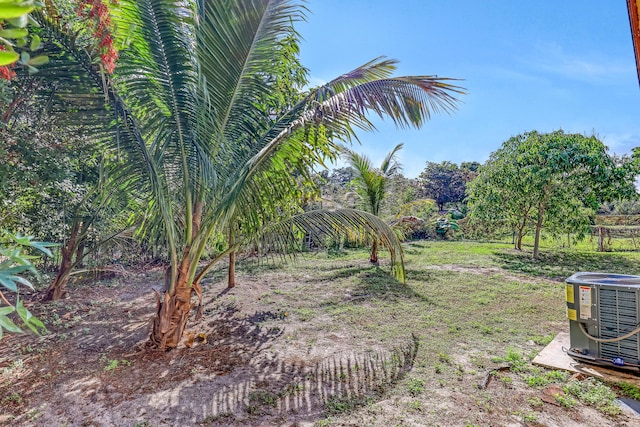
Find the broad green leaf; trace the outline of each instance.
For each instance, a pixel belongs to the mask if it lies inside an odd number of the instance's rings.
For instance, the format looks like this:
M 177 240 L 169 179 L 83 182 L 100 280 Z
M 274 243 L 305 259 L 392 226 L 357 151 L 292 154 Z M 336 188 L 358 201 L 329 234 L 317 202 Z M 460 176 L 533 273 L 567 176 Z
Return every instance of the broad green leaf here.
M 15 39 L 22 38 L 26 37 L 28 34 L 28 30 L 23 28 L 6 28 L 8 29 L 4 29 L 0 30 L 0 37 Z
M 26 64 L 30 61 L 31 57 L 29 53 L 23 51 L 20 56 L 20 61 L 25 64 Z
M 49 60 L 48 56 L 44 55 L 39 55 L 41 56 L 34 57 L 30 59 L 27 63 L 28 65 L 33 66 L 40 66 L 45 64 L 49 62 Z M 45 248 L 38 248 L 41 250 L 49 255 L 50 255 L 50 252 Z M 37 242 L 32 242 L 32 247 L 36 247 L 35 243 L 39 243 Z M 44 250 L 41 249 L 46 249 Z
M 12 276 L 12 279 L 16 282 L 24 285 L 32 289 L 34 289 L 32 284 L 26 279 L 20 276 Z
M 14 276 L 12 276 L 0 275 L 0 284 L 4 286 L 6 288 L 14 292 L 17 292 L 17 285 L 14 281 L 9 278 Z
M 12 320 L 5 316 L 0 316 L 0 328 L 3 328 L 10 332 L 21 333 L 22 331 Z
M 28 271 L 34 272 L 33 266 L 29 265 L 15 265 L 11 266 L 10 264 L 6 264 L 10 266 L 6 267 L 3 267 L 0 273 L 0 275 L 3 274 L 8 276 L 11 275 L 20 274 L 25 272 Z
M 35 334 L 40 334 L 40 331 L 46 330 L 45 325 L 36 317 L 23 305 L 22 300 L 18 300 L 16 307 L 16 311 L 26 326 L 30 328 Z
M 41 40 L 39 36 L 37 35 L 33 35 L 31 38 L 30 48 L 33 52 L 41 47 Z
M 5 316 L 15 311 L 15 308 L 12 306 L 7 306 L 5 307 L 0 307 L 0 316 Z
M 9 2 L 8 5 L 5 1 L 0 4 L 0 19 L 15 19 L 20 17 L 25 16 L 29 13 L 34 10 L 33 4 L 22 5 L 15 2 Z
M 20 58 L 18 54 L 14 52 L 6 51 L 0 51 L 0 66 L 3 66 L 8 65 L 15 62 Z
M 31 241 L 30 246 L 40 251 L 46 255 L 51 257 L 52 255 L 51 251 L 47 248 L 51 247 L 55 247 L 60 246 L 56 243 L 45 242 L 37 241 Z M 48 63 L 49 59 L 46 55 L 41 55 L 31 59 L 28 65 L 42 65 Z M 33 64 L 35 60 L 39 60 L 37 64 Z
M 26 26 L 29 22 L 29 15 L 22 15 L 22 16 L 15 18 L 6 20 L 15 27 L 21 28 L 26 27 Z

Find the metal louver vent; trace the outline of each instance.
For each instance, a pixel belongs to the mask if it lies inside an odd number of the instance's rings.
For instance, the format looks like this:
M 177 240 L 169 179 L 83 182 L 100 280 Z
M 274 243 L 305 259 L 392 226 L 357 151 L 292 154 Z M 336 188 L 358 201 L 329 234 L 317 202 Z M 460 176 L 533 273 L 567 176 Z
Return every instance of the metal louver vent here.
M 639 323 L 637 309 L 637 293 L 634 291 L 600 288 L 599 293 L 599 306 L 600 338 L 615 338 L 629 332 L 638 327 Z M 620 357 L 631 362 L 636 363 L 640 358 L 640 350 L 638 340 L 637 334 L 618 342 L 600 344 L 600 356 L 609 359 Z

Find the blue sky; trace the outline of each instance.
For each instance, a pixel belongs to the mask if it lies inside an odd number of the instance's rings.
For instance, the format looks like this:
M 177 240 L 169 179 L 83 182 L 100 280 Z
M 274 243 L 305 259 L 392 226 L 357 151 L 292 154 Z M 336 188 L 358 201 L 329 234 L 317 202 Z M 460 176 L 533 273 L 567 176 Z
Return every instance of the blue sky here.
M 566 132 L 597 134 L 613 153 L 623 154 L 640 145 L 640 92 L 625 0 L 540 0 L 536 1 L 482 0 L 308 0 L 308 21 L 297 26 L 303 38 L 301 49 L 302 64 L 309 68 L 312 85 L 320 84 L 381 55 L 399 60 L 397 75 L 435 75 L 464 79 L 460 84 L 467 89 L 458 111 L 450 115 L 434 115 L 421 130 L 396 130 L 391 122 L 380 122 L 377 133 L 360 133 L 362 145 L 355 150 L 367 154 L 377 165 L 397 143 L 404 142 L 406 146 L 400 156 L 406 177 L 415 177 L 424 169 L 426 161 L 484 161 L 510 137 L 531 130 L 548 132 L 562 128 Z

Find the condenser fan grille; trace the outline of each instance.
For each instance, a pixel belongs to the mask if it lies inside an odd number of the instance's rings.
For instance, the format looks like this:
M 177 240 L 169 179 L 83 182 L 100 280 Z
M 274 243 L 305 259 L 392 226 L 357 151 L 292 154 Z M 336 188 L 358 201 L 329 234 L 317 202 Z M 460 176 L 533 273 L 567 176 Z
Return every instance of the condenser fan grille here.
M 633 291 L 600 288 L 599 293 L 599 304 L 600 338 L 604 339 L 615 338 L 625 334 L 637 328 L 639 323 L 637 309 L 637 293 Z M 600 344 L 600 353 L 601 357 L 611 359 L 619 357 L 629 361 L 634 361 L 634 363 L 640 359 L 639 355 L 638 334 L 617 342 Z

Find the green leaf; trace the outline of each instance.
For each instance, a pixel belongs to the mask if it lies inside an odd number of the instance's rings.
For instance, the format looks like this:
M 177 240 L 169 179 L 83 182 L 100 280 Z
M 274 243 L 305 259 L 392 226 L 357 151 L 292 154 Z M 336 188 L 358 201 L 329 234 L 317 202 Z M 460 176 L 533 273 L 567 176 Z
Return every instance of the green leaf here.
M 21 333 L 22 331 L 12 320 L 5 316 L 0 316 L 0 329 L 3 328 L 10 332 Z
M 15 18 L 6 20 L 11 24 L 11 25 L 15 27 L 22 28 L 26 26 L 29 22 L 29 15 L 22 15 L 22 16 Z
M 16 311 L 26 326 L 30 328 L 35 334 L 40 334 L 40 331 L 46 330 L 45 325 L 27 309 L 23 306 L 22 300 L 18 300 L 16 307 Z
M 41 40 L 39 36 L 37 35 L 33 35 L 31 38 L 30 48 L 33 52 L 41 47 Z
M 17 53 L 9 51 L 0 51 L 0 66 L 4 66 L 15 62 L 19 59 L 19 55 Z
M 52 247 L 56 247 L 60 244 L 55 243 L 36 241 L 31 241 L 30 246 L 40 251 L 46 255 L 51 257 L 52 255 L 51 251 L 47 248 Z M 36 64 L 40 65 L 44 64 L 48 62 L 48 58 L 45 54 L 31 59 L 33 60 L 40 58 L 46 58 L 46 61 L 42 62 L 42 64 Z M 29 63 L 29 65 L 34 65 L 33 63 Z
M 16 292 L 17 292 L 17 285 L 14 280 L 9 279 L 16 276 L 7 276 L 3 274 L 0 274 L 0 284 L 11 291 Z
M 25 16 L 32 11 L 33 11 L 34 7 L 31 2 L 23 5 L 16 2 L 9 2 L 9 4 L 4 3 L 0 3 L 0 19 L 13 19 L 20 18 L 23 16 Z
M 20 56 L 20 62 L 26 64 L 30 61 L 31 57 L 29 53 L 23 51 Z
M 45 64 L 49 62 L 49 60 L 48 56 L 44 55 L 39 55 L 41 56 L 34 57 L 30 59 L 27 63 L 27 65 L 34 66 L 40 66 Z M 37 248 L 44 252 L 48 254 L 47 255 L 51 256 L 51 253 L 45 248 Z M 33 243 L 39 243 L 37 242 L 32 242 L 31 246 L 35 248 L 37 246 Z
M 6 28 L 8 29 L 4 29 L 0 30 L 0 37 L 15 39 L 22 38 L 26 37 L 28 34 L 28 30 L 27 30 L 23 28 Z
M 9 306 L 5 307 L 1 307 L 0 310 L 0 316 L 5 316 L 15 311 L 15 308 L 12 306 Z

